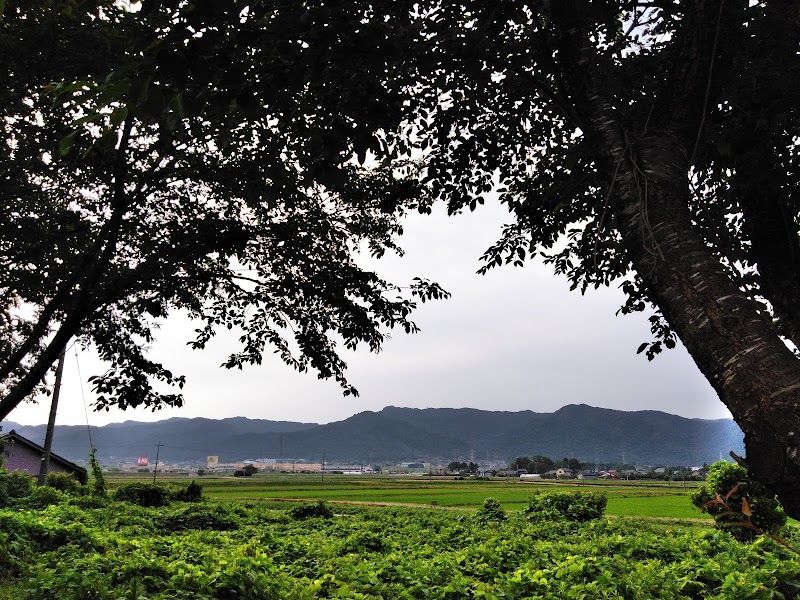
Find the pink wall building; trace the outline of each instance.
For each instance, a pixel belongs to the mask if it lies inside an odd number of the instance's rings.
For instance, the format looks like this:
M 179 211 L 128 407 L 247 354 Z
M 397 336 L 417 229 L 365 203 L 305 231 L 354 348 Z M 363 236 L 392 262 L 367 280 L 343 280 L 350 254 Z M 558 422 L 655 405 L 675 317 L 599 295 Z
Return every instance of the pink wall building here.
M 3 446 L 3 465 L 8 471 L 21 470 L 35 477 L 39 475 L 44 452 L 44 448 L 33 442 L 21 436 L 13 430 L 7 434 L 0 436 L 0 442 Z M 79 481 L 85 482 L 88 474 L 85 469 L 51 452 L 48 471 L 50 473 L 62 472 L 73 473 Z

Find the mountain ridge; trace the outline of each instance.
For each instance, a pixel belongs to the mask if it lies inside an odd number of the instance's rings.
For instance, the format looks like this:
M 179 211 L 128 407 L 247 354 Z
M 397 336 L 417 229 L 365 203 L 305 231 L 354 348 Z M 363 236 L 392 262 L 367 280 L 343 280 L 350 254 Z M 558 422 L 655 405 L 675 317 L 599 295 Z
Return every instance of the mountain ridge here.
M 92 428 L 92 440 L 104 465 L 134 461 L 137 456 L 153 455 L 157 444 L 162 443 L 160 459 L 167 462 L 203 465 L 209 455 L 219 456 L 221 462 L 266 458 L 320 461 L 323 451 L 329 461 L 369 464 L 395 464 L 400 461 L 433 462 L 473 459 L 487 463 L 508 461 L 515 456 L 540 454 L 556 459 L 574 456 L 584 462 L 627 462 L 642 465 L 699 465 L 732 451 L 744 455 L 743 435 L 732 419 L 705 419 L 687 418 L 657 410 L 623 411 L 572 403 L 548 414 L 531 411 L 491 411 L 472 408 L 409 408 L 388 406 L 378 411 L 363 411 L 342 420 L 324 424 L 231 417 L 220 419 L 176 417 L 150 423 L 131 420 Z M 53 451 L 73 461 L 85 463 L 90 448 L 86 426 L 56 426 Z M 45 425 L 26 426 L 4 421 L 3 431 L 14 430 L 40 445 L 44 439 Z

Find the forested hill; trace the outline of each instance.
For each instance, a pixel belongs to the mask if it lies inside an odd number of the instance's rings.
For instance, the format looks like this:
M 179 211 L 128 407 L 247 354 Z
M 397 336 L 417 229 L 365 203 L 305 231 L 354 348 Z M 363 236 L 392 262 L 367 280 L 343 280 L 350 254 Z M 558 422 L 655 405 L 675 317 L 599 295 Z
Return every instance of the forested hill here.
M 327 461 L 387 464 L 402 461 L 454 460 L 503 461 L 519 455 L 542 455 L 558 458 L 574 456 L 585 462 L 626 462 L 641 465 L 700 465 L 728 455 L 730 450 L 744 454 L 742 432 L 732 420 L 689 419 L 657 411 L 629 412 L 569 404 L 553 413 L 483 411 L 475 409 L 417 409 L 388 407 L 378 412 L 365 411 L 342 421 L 322 425 L 249 419 L 240 417 L 219 420 L 175 418 L 153 423 L 128 421 L 92 429 L 92 439 L 103 462 L 125 462 L 141 455 L 154 456 L 157 443 L 165 444 L 160 451 L 160 459 L 171 462 L 188 461 L 203 464 L 208 455 L 218 455 L 223 462 L 260 458 L 306 459 L 318 462 L 325 451 Z M 57 426 L 53 450 L 67 458 L 84 463 L 88 452 L 88 435 L 86 426 Z M 25 426 L 3 422 L 3 432 L 12 429 L 38 443 L 43 443 L 45 426 Z

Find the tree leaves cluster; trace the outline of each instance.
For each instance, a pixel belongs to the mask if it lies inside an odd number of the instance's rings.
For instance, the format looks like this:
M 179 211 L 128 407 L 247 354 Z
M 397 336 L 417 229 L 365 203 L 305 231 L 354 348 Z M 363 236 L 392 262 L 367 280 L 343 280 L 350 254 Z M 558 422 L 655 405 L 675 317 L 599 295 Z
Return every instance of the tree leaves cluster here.
M 202 321 L 194 346 L 203 347 L 221 326 L 242 329 L 242 348 L 225 363 L 229 368 L 259 362 L 269 346 L 293 367 L 336 379 L 351 393 L 332 333 L 348 348 L 362 343 L 377 351 L 387 325 L 413 332 L 412 300 L 353 261 L 352 250 L 362 245 L 377 254 L 394 247 L 399 215 L 443 202 L 451 213 L 474 209 L 495 192 L 511 214 L 499 240 L 485 252 L 483 270 L 540 256 L 582 292 L 603 285 L 620 285 L 627 296 L 622 313 L 652 309 L 652 339 L 638 349 L 649 358 L 681 341 L 746 434 L 748 469 L 781 498 L 789 514 L 800 516 L 800 363 L 797 356 L 800 277 L 797 132 L 800 101 L 800 10 L 789 0 L 642 1 L 536 0 L 398 2 L 354 0 L 343 3 L 270 1 L 146 0 L 137 13 L 108 0 L 7 1 L 0 30 L 0 50 L 7 59 L 0 74 L 0 209 L 1 305 L 0 416 L 33 391 L 71 335 L 95 344 L 112 368 L 95 381 L 102 406 L 180 404 L 180 396 L 158 394 L 151 380 L 182 386 L 183 379 L 147 358 L 141 347 L 153 337 L 153 321 L 177 308 Z M 439 287 L 420 281 L 410 292 L 422 299 L 444 295 Z
M 650 359 L 681 341 L 746 434 L 748 468 L 781 497 L 791 514 L 800 514 L 800 365 L 796 352 L 800 207 L 797 200 L 800 13 L 795 3 L 778 0 L 595 2 L 589 0 L 476 2 L 420 3 L 423 51 L 415 54 L 398 89 L 413 89 L 413 99 L 406 103 L 406 119 L 414 124 L 410 138 L 423 158 L 421 176 L 428 202 L 443 201 L 451 213 L 472 210 L 496 193 L 511 214 L 499 240 L 485 251 L 483 271 L 505 264 L 520 266 L 538 254 L 579 291 L 618 284 L 627 296 L 621 314 L 651 310 L 651 339 L 637 349 Z
M 524 456 L 517 457 L 512 460 L 509 467 L 511 470 L 524 469 L 530 473 L 545 473 L 554 469 L 561 468 L 568 468 L 574 471 L 580 470 L 584 465 L 574 457 L 570 458 L 564 458 L 559 461 L 554 460 L 546 456 L 537 455 L 532 457 Z
M 712 464 L 705 484 L 692 494 L 692 504 L 714 516 L 717 527 L 728 530 L 739 541 L 751 541 L 760 533 L 766 532 L 773 535 L 786 524 L 786 515 L 774 495 L 768 493 L 764 486 L 751 478 L 745 469 L 739 465 L 725 461 L 719 461 Z
M 131 7 L 111 1 L 8 2 L 0 26 L 0 51 L 6 59 L 0 72 L 0 263 L 0 415 L 4 417 L 22 399 L 42 389 L 43 376 L 70 337 L 94 346 L 110 368 L 92 379 L 100 407 L 181 405 L 182 395 L 164 391 L 164 385 L 182 388 L 185 379 L 146 357 L 160 319 L 179 309 L 200 323 L 191 346 L 202 349 L 220 328 L 240 330 L 241 348 L 224 363 L 228 369 L 258 362 L 271 350 L 290 366 L 339 381 L 346 394 L 357 392 L 344 378 L 345 363 L 336 349 L 364 344 L 377 352 L 389 327 L 417 331 L 409 316 L 417 301 L 447 296 L 439 286 L 417 278 L 405 291 L 360 266 L 353 255 L 360 249 L 376 255 L 393 249 L 400 230 L 396 215 L 386 210 L 387 198 L 397 214 L 413 199 L 388 170 L 367 172 L 357 163 L 380 148 L 378 131 L 399 123 L 398 103 L 382 81 L 398 64 L 393 48 L 411 37 L 408 11 L 356 2 L 333 12 L 324 2 L 147 2 Z
M 451 461 L 447 466 L 447 471 L 451 473 L 458 473 L 462 474 L 466 473 L 471 474 L 478 474 L 480 467 L 478 464 L 471 461 L 470 462 L 460 461 Z

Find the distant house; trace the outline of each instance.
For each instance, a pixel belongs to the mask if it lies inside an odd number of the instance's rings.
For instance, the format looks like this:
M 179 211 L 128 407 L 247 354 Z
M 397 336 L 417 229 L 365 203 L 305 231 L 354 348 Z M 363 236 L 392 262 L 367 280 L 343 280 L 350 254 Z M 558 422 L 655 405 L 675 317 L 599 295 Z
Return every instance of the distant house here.
M 574 478 L 574 470 L 567 468 L 559 468 L 556 472 L 556 478 L 563 479 Z
M 9 471 L 19 470 L 25 472 L 31 476 L 38 477 L 43 459 L 44 448 L 11 430 L 8 434 L 0 436 L 0 442 L 3 446 L 3 466 Z M 51 452 L 48 470 L 49 473 L 65 472 L 73 474 L 79 482 L 87 482 L 87 470 Z
M 599 474 L 600 478 L 605 479 L 615 478 L 619 478 L 619 472 L 616 470 L 612 469 L 612 470 L 605 471 L 601 471 Z
M 498 471 L 497 476 L 502 477 L 518 477 L 519 475 L 516 470 L 505 469 Z
M 598 479 L 599 477 L 597 471 L 591 470 L 581 470 L 577 475 L 577 479 Z

